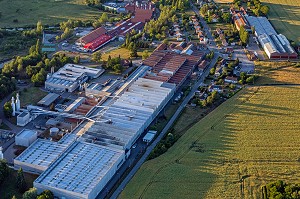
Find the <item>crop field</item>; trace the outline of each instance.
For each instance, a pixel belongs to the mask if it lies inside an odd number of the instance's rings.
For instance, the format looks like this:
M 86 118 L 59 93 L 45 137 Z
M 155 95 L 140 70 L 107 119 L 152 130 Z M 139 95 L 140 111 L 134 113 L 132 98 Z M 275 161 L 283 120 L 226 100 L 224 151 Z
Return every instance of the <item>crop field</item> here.
M 261 198 L 261 186 L 273 180 L 281 179 L 291 183 L 300 182 L 300 157 L 299 153 L 300 147 L 299 141 L 300 137 L 300 120 L 298 116 L 300 112 L 299 93 L 300 86 L 283 85 L 274 85 L 270 86 L 258 86 L 246 88 L 225 102 L 192 127 L 164 154 L 145 163 L 133 178 L 121 194 L 120 198 L 216 198 Z M 300 68 L 288 68 L 286 74 L 299 74 Z M 281 68 L 279 73 L 284 74 Z M 268 74 L 272 77 L 273 73 Z
M 300 75 L 300 68 L 295 67 L 297 63 L 283 62 L 268 62 L 263 61 L 259 62 L 255 62 L 255 66 L 256 70 L 259 74 L 261 74 L 262 78 L 259 78 L 257 82 L 256 83 L 260 85 L 263 84 L 300 84 L 299 73 Z
M 16 0 L 12 1 L 8 0 L 0 0 L 0 10 L 1 14 L 0 23 L 0 27 L 20 27 L 28 25 L 35 25 L 39 19 L 45 24 L 53 25 L 63 21 L 67 21 L 69 19 L 75 19 L 88 20 L 97 18 L 101 16 L 101 12 L 97 9 L 91 8 L 84 4 L 84 0 L 25 0 Z M 13 22 L 14 20 L 18 20 L 18 22 Z
M 300 34 L 299 36 L 300 28 L 300 5 L 298 0 L 261 0 L 264 4 L 269 6 L 270 10 L 268 16 L 275 28 L 278 32 L 284 34 L 287 38 L 295 41 L 299 43 L 300 41 Z

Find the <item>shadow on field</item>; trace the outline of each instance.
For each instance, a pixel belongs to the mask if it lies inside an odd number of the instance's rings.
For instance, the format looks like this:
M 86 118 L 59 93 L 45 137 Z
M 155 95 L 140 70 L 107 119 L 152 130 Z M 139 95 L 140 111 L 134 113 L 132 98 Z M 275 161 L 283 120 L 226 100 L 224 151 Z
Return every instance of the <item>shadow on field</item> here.
M 236 134 L 239 131 L 232 122 L 235 116 L 233 114 L 240 104 L 247 102 L 256 93 L 254 92 L 246 97 L 244 95 L 233 103 L 228 101 L 221 105 L 221 111 L 217 109 L 191 128 L 176 142 L 174 146 L 170 148 L 168 152 L 155 159 L 151 164 L 155 164 L 160 165 L 158 169 L 153 169 L 155 173 L 152 175 L 151 179 L 139 195 L 138 198 L 147 198 L 151 195 L 151 198 L 204 198 L 212 190 L 212 186 L 217 186 L 218 193 L 214 193 L 219 199 L 227 187 L 233 187 L 238 191 L 237 195 L 242 196 L 242 189 L 240 192 L 240 179 L 244 176 L 236 174 L 235 181 L 225 180 L 220 185 L 220 174 L 217 168 L 224 167 L 224 172 L 222 176 L 229 172 L 228 164 L 236 164 L 240 160 L 232 159 L 226 159 L 225 156 L 232 153 L 232 147 L 236 142 Z
M 286 1 L 280 0 L 282 1 L 277 0 L 277 2 L 271 3 L 267 2 L 263 2 L 263 4 L 269 6 L 270 10 L 268 15 L 271 22 L 273 26 L 279 34 L 280 33 L 285 34 L 286 37 L 297 42 L 300 42 L 300 38 L 299 33 L 300 29 L 299 25 L 300 17 L 300 6 L 298 5 L 287 5 Z M 299 22 L 296 25 L 295 22 Z M 276 0 L 271 0 L 274 1 Z

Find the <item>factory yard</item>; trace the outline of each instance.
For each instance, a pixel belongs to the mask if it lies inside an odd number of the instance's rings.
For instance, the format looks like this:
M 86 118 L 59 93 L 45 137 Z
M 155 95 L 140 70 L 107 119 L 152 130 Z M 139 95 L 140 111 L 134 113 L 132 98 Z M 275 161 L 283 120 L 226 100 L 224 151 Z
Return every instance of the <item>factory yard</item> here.
M 300 34 L 299 36 L 300 28 L 300 12 L 299 1 L 291 0 L 261 0 L 264 4 L 270 7 L 270 11 L 268 15 L 268 17 L 271 22 L 279 33 L 286 35 L 287 38 L 299 43 L 300 41 Z
M 37 23 L 37 19 L 41 20 L 44 24 L 53 25 L 63 21 L 67 21 L 68 19 L 81 20 L 93 20 L 101 15 L 98 9 L 94 8 L 91 8 L 84 4 L 84 1 L 76 0 L 59 1 L 53 0 L 44 0 L 36 1 L 32 0 L 24 2 L 23 0 L 18 0 L 13 3 L 9 3 L 9 0 L 2 0 L 0 3 L 0 11 L 2 14 L 0 23 L 0 27 L 4 27 L 8 28 L 15 27 L 20 27 L 30 25 L 34 25 Z M 13 22 L 16 18 L 18 22 L 14 23 Z
M 174 198 L 178 196 L 186 198 L 261 198 L 261 186 L 269 182 L 279 179 L 294 183 L 299 182 L 299 158 L 298 154 L 299 126 L 297 125 L 300 121 L 298 117 L 300 105 L 296 103 L 300 96 L 298 86 L 284 85 L 274 85 L 270 86 L 258 86 L 246 88 L 224 103 L 187 131 L 166 153 L 155 159 L 148 161 L 143 165 L 124 190 L 119 198 Z M 274 78 L 271 82 L 275 84 L 287 83 L 292 84 L 297 83 L 296 75 L 299 74 L 299 68 L 287 68 L 270 72 L 269 68 L 264 69 L 265 79 L 261 78 L 262 83 Z M 244 179 L 244 189 L 240 180 Z M 287 77 L 292 77 L 289 82 Z M 278 78 L 279 74 L 284 78 Z

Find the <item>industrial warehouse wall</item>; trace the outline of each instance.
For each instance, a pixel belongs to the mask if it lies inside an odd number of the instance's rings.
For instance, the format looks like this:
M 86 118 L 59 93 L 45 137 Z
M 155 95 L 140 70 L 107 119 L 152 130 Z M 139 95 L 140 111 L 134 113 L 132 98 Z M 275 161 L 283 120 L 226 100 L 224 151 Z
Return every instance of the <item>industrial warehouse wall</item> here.
M 28 164 L 14 159 L 14 169 L 17 170 L 21 168 L 22 168 L 24 172 L 35 174 L 38 174 L 39 175 L 47 169 L 44 167 L 31 164 Z

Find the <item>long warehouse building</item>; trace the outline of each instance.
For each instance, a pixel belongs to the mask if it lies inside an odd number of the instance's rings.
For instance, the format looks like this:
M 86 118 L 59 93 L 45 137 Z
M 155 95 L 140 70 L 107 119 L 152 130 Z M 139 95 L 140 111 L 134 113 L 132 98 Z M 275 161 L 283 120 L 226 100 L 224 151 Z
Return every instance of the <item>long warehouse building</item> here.
M 270 59 L 297 59 L 298 55 L 291 45 L 287 38 L 283 35 L 281 34 L 277 34 L 276 30 L 274 29 L 272 25 L 266 17 L 245 16 L 245 17 L 249 24 L 253 27 L 255 27 L 255 34 L 257 37 L 262 47 L 269 58 Z
M 91 127 L 80 137 L 86 141 L 96 143 L 102 145 L 125 150 L 130 148 L 137 139 L 151 123 L 158 114 L 171 98 L 174 94 L 175 88 L 175 84 L 166 83 L 162 82 L 143 78 L 140 78 L 131 85 L 125 93 L 121 95 L 121 97 L 97 118 L 92 118 L 97 121 L 92 125 L 86 125 Z
M 34 185 L 38 190 L 40 192 L 47 189 L 53 192 L 56 197 L 68 199 L 94 199 L 100 192 L 122 164 L 125 159 L 124 151 L 109 148 L 85 142 L 76 141 L 69 147 L 65 153 L 61 156 L 43 173 L 34 181 Z

